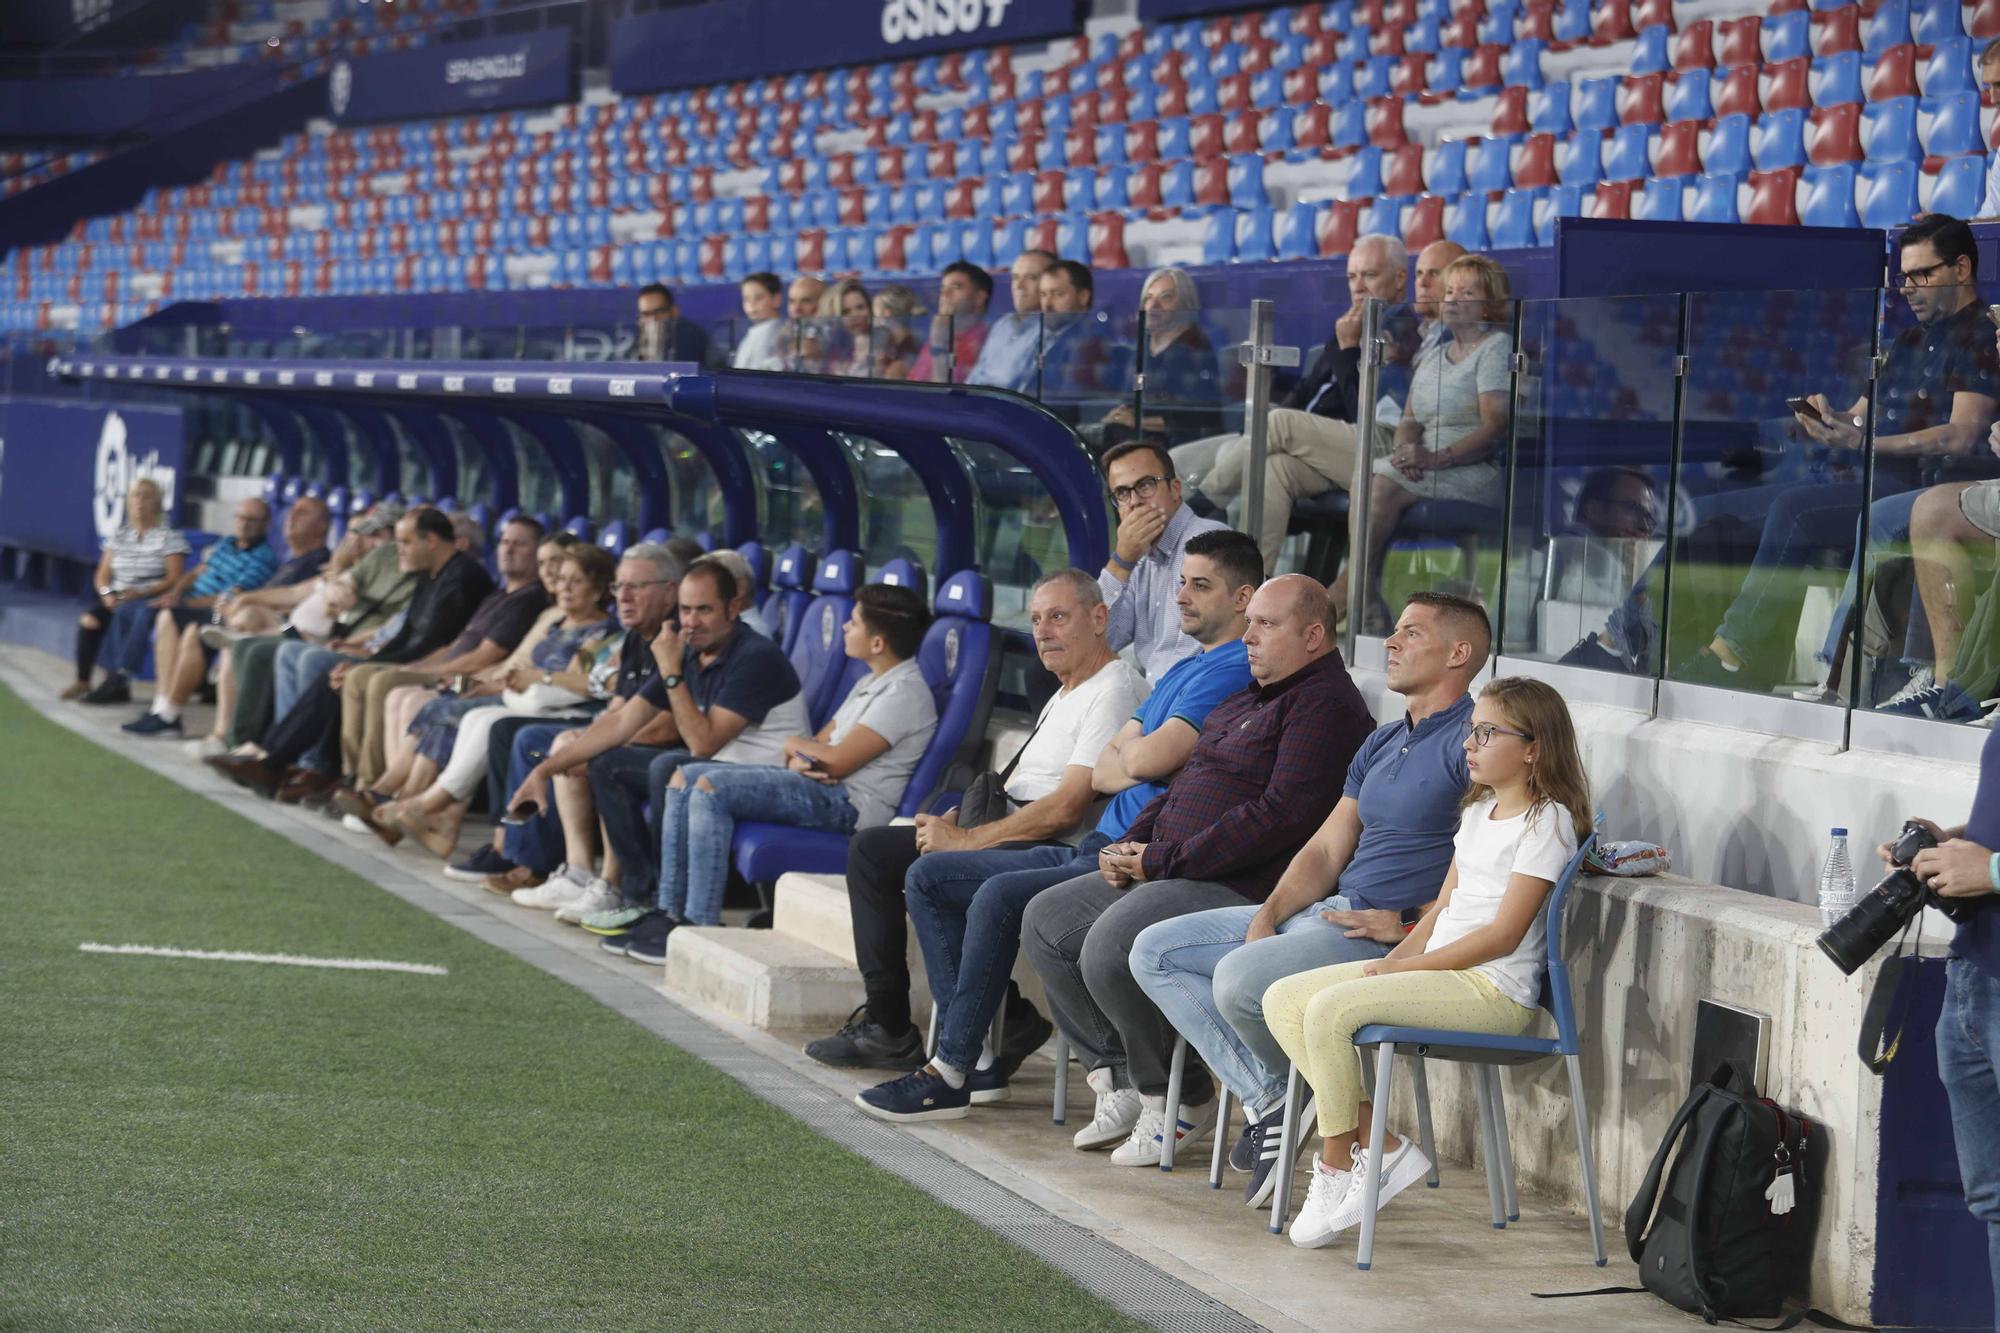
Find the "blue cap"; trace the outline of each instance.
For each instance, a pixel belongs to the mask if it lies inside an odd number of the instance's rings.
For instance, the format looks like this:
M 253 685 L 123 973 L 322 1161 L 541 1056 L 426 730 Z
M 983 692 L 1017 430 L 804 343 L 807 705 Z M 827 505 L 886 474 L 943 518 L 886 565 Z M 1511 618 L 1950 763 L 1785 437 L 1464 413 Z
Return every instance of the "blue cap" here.
M 1840 837 L 1846 837 L 1849 831 L 1843 827 L 1836 827 L 1831 830 L 1833 836 Z

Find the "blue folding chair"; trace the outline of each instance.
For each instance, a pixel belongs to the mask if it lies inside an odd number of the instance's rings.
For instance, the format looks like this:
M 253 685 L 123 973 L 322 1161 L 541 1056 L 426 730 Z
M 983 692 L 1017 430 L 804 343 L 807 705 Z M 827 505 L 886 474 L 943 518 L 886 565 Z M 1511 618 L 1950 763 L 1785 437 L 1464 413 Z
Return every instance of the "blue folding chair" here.
M 1595 836 L 1585 838 L 1552 887 L 1543 910 L 1548 959 L 1540 1002 L 1555 1022 L 1556 1037 L 1512 1036 L 1371 1024 L 1354 1034 L 1355 1047 L 1376 1047 L 1373 1123 L 1364 1178 L 1364 1196 L 1356 1267 L 1365 1271 L 1371 1267 L 1387 1119 L 1393 1088 L 1394 1057 L 1400 1052 L 1412 1060 L 1421 1147 L 1436 1163 L 1424 1060 L 1439 1059 L 1472 1065 L 1493 1227 L 1498 1230 L 1519 1217 L 1518 1197 L 1498 1069 L 1561 1056 L 1566 1066 L 1585 1198 L 1591 1226 L 1595 1264 L 1607 1264 L 1582 1075 L 1580 1030 L 1563 946 L 1565 905 Z M 1289 1071 L 1279 1157 L 1280 1176 L 1270 1230 L 1282 1235 L 1289 1218 L 1290 1192 L 1299 1137 L 1298 1073 Z M 1429 1183 L 1434 1188 L 1440 1183 L 1434 1167 Z

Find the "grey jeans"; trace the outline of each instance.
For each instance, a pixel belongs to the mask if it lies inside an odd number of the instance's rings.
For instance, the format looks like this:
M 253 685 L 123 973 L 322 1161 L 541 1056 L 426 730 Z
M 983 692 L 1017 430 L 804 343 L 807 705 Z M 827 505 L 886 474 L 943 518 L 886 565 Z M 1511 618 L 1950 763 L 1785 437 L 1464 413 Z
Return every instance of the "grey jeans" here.
M 1162 879 L 1115 890 L 1095 871 L 1045 890 L 1030 902 L 1022 922 L 1022 946 L 1042 980 L 1056 1021 L 1087 1069 L 1110 1068 L 1120 1083 L 1152 1096 L 1165 1095 L 1176 1032 L 1135 979 L 1129 962 L 1134 939 L 1149 925 L 1191 913 L 1245 904 L 1244 897 L 1221 883 Z M 1206 1072 L 1191 1067 L 1184 1079 L 1182 1095 L 1185 1104 L 1201 1104 L 1213 1093 Z

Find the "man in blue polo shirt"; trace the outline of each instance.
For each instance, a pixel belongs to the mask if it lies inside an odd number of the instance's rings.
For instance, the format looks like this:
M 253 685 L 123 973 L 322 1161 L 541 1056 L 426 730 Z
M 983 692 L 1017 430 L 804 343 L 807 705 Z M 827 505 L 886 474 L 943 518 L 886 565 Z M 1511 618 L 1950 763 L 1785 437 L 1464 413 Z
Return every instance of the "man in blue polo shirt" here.
M 1490 622 L 1478 604 L 1449 594 L 1413 595 L 1386 643 L 1388 687 L 1406 698 L 1407 715 L 1372 732 L 1349 766 L 1342 797 L 1316 835 L 1296 855 L 1263 905 L 1221 908 L 1156 923 L 1137 935 L 1129 955 L 1133 978 L 1244 1106 L 1248 1125 L 1230 1160 L 1251 1175 L 1245 1203 L 1257 1207 L 1270 1195 L 1288 1059 L 1263 1024 L 1262 996 L 1272 982 L 1311 968 L 1383 956 L 1437 895 L 1450 864 L 1467 776 L 1463 731 L 1474 705 L 1467 689 L 1491 651 Z
M 1187 760 L 1213 707 L 1251 683 L 1243 636 L 1248 605 L 1265 572 L 1255 542 L 1243 533 L 1221 528 L 1188 539 L 1180 570 L 1179 624 L 1198 649 L 1169 667 L 1133 716 L 1102 750 L 1092 774 L 1095 790 L 1112 795 L 1095 829 L 1074 848 L 1060 845 L 972 852 L 942 852 L 920 857 L 905 877 L 905 895 L 941 1021 L 935 1059 L 913 1075 L 864 1092 L 855 1099 L 862 1110 L 878 1118 L 898 1121 L 963 1117 L 973 1095 L 1003 1088 L 1015 1067 L 1047 1038 L 1050 1026 L 1036 1014 L 1032 1031 L 1022 1034 L 1012 1019 L 1033 1012 L 1021 1004 L 1011 1011 L 1004 1052 L 991 1050 L 984 1041 L 994 1014 L 1007 998 L 1024 909 L 1036 893 L 1096 868 L 1100 851 L 1119 838 Z

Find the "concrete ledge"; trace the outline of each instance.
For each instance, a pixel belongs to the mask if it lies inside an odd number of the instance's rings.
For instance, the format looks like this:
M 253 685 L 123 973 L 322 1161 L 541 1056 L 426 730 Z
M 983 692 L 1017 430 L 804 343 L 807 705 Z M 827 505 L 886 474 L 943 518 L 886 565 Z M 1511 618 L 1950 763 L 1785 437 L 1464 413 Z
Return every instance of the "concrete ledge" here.
M 689 999 L 753 1027 L 830 1029 L 844 1020 L 862 998 L 861 980 L 850 962 L 775 932 L 721 927 L 685 927 L 670 936 L 662 991 Z

